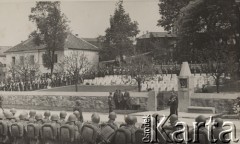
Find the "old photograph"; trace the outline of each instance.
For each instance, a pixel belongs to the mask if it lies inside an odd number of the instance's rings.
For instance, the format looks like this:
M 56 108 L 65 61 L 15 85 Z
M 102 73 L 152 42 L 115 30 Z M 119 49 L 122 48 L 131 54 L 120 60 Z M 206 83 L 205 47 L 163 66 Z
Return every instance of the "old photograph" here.
M 240 4 L 240 0 L 62 0 L 58 1 L 14 0 L 0 0 L 0 144 L 142 144 L 146 143 L 163 144 L 209 144 L 240 143 Z

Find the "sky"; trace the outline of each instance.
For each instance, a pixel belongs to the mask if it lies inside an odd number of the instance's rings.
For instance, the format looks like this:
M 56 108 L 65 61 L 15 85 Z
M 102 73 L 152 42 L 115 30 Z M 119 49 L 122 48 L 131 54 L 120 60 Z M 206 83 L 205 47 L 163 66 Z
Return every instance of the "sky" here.
M 116 5 L 117 0 L 66 0 L 61 2 L 61 6 L 62 12 L 66 15 L 70 22 L 69 27 L 73 34 L 77 34 L 83 38 L 94 38 L 100 35 L 104 35 L 106 30 L 109 26 L 110 15 L 113 15 Z M 35 1 L 31 0 L 0 0 L 0 46 L 14 46 L 22 41 L 27 39 L 30 33 L 36 29 L 35 24 L 29 21 L 28 17 L 30 13 L 31 7 L 35 7 Z M 147 31 L 152 32 L 159 32 L 164 31 L 163 28 L 157 26 L 157 22 L 160 17 L 158 10 L 158 0 L 124 0 L 124 5 L 125 11 L 129 14 L 132 21 L 137 21 L 140 32 L 138 36 L 141 35 Z

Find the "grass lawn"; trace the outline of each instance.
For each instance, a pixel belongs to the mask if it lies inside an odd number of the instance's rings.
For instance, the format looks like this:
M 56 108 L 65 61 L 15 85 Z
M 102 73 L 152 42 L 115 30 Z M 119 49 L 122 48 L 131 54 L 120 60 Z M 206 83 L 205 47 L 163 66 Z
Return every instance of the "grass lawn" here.
M 129 91 L 137 91 L 137 86 L 126 86 L 122 85 L 106 86 L 97 86 L 93 85 L 89 86 L 85 85 L 78 85 L 78 92 L 113 92 L 117 89 L 124 91 L 126 88 Z M 69 86 L 56 87 L 54 88 L 50 89 L 38 90 L 41 91 L 45 91 L 62 92 L 75 92 L 75 85 L 71 85 Z

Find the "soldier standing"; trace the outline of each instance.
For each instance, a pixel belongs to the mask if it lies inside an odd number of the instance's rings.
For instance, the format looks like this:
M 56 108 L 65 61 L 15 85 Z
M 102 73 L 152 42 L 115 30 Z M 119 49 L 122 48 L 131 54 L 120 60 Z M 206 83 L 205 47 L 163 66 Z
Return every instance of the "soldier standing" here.
M 110 92 L 108 98 L 109 112 L 110 114 L 112 112 L 114 107 L 114 103 L 112 95 L 112 92 Z
M 114 100 L 116 109 L 119 109 L 118 96 L 118 90 L 117 90 L 114 92 L 113 99 Z
M 123 95 L 121 91 L 122 90 L 118 90 L 118 99 L 119 109 L 123 109 Z
M 82 123 L 84 121 L 83 118 L 82 111 L 81 102 L 82 101 L 78 100 L 76 102 L 75 108 L 74 106 L 73 111 L 78 111 L 80 115 L 79 118 L 79 119 Z
M 174 89 L 171 94 L 171 96 L 168 102 L 168 104 L 170 107 L 170 115 L 174 114 L 178 115 L 178 97 L 176 93 L 175 94 Z
M 125 91 L 123 97 L 123 105 L 124 109 L 128 109 L 127 110 L 131 109 L 131 102 L 130 104 L 131 100 L 130 102 L 130 96 L 129 92 L 125 89 Z

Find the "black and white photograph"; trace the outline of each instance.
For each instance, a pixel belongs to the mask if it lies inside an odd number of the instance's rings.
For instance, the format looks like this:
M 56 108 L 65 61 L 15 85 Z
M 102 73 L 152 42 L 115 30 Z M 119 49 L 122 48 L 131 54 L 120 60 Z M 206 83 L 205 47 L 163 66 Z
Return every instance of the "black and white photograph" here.
M 52 0 L 0 0 L 0 144 L 142 144 L 146 143 L 161 144 L 240 144 L 240 4 L 240 0 L 62 0 L 58 1 Z

